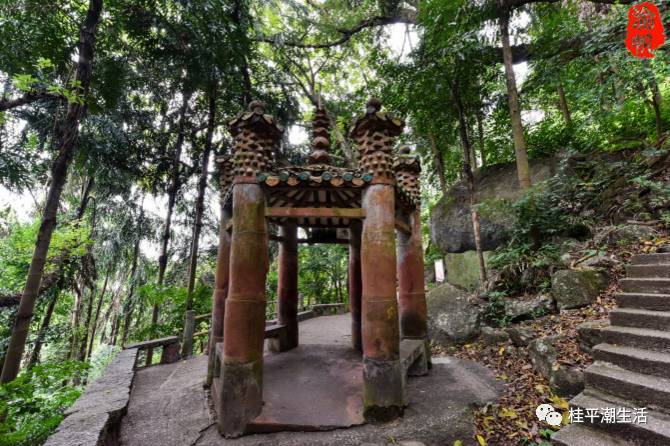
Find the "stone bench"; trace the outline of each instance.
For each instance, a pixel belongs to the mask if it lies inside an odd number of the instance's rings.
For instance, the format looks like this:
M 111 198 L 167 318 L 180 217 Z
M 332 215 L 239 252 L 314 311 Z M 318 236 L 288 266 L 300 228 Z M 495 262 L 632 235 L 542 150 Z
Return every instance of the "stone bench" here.
M 422 340 L 403 339 L 400 343 L 400 358 L 401 364 L 407 376 L 422 376 L 428 374 L 428 356 L 426 350 L 426 342 Z
M 47 440 L 44 446 L 115 446 L 119 444 L 119 431 L 121 418 L 125 415 L 128 406 L 138 352 L 138 348 L 126 348 L 118 354 L 99 378 L 89 384 L 83 393 L 65 413 L 65 417 L 53 434 Z
M 181 346 L 179 337 L 175 336 L 174 336 L 138 342 L 124 347 L 124 350 L 129 349 L 134 349 L 138 351 L 145 350 L 149 348 L 152 348 L 163 347 L 160 364 L 167 364 L 177 362 L 180 358 L 180 350 Z M 137 368 L 137 364 L 135 364 L 135 368 Z

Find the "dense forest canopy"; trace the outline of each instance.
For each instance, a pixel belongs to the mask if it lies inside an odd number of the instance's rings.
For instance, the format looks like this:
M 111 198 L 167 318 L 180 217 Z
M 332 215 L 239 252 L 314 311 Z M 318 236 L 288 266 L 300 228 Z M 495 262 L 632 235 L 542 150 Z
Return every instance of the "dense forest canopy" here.
M 324 105 L 333 122 L 332 151 L 337 164 L 354 165 L 358 153 L 346 130 L 371 95 L 380 99 L 385 108 L 405 118 L 408 126 L 400 140 L 421 155 L 425 220 L 432 205 L 454 182 L 470 180 L 474 169 L 515 160 L 521 187 L 531 187 L 528 160 L 569 152 L 612 152 L 629 148 L 667 146 L 667 124 L 670 119 L 670 55 L 667 44 L 656 50 L 654 59 L 634 59 L 624 46 L 629 0 L 201 0 L 0 0 L 0 227 L 0 363 L 2 382 L 51 389 L 59 403 L 42 404 L 26 399 L 23 405 L 0 403 L 0 444 L 37 444 L 58 423 L 62 409 L 76 397 L 77 390 L 123 343 L 181 333 L 186 309 L 202 314 L 210 312 L 219 219 L 217 157 L 231 154 L 232 138 L 225 124 L 253 99 L 260 99 L 284 128 L 279 162 L 303 162 L 309 150 L 308 129 L 316 105 Z M 346 249 L 342 246 L 303 245 L 300 250 L 300 291 L 304 305 L 346 301 Z M 274 300 L 277 272 L 273 263 L 268 280 L 268 301 Z M 667 25 L 669 3 L 656 2 Z M 429 241 L 426 230 L 427 259 L 439 255 Z M 0 392 L 16 395 L 10 384 Z

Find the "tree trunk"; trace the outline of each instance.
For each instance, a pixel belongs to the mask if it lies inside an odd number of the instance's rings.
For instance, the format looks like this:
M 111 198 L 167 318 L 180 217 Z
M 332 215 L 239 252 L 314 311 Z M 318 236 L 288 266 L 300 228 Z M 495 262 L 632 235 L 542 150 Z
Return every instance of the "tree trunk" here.
M 518 181 L 521 189 L 528 189 L 531 185 L 531 179 L 526 144 L 521 116 L 521 112 L 513 64 L 513 57 L 510 45 L 509 30 L 509 11 L 503 11 L 500 16 L 499 23 L 501 34 L 503 59 L 506 78 L 506 82 L 513 137 L 516 159 Z
M 446 195 L 448 191 L 445 175 L 445 171 L 444 166 L 442 155 L 437 146 L 436 138 L 431 134 L 428 135 L 431 145 L 431 152 L 433 156 L 433 161 L 435 170 L 435 174 L 437 175 L 443 195 Z
M 171 181 L 168 191 L 168 203 L 165 224 L 161 239 L 161 248 L 158 260 L 159 264 L 158 279 L 157 284 L 159 288 L 163 286 L 165 273 L 167 265 L 168 246 L 171 232 L 172 216 L 178 191 L 180 187 L 180 160 L 183 143 L 185 138 L 186 116 L 188 108 L 188 103 L 192 93 L 189 89 L 185 87 L 183 93 L 183 99 L 180 111 L 180 118 L 178 126 L 178 134 L 174 152 Z M 152 311 L 152 326 L 158 324 L 159 309 L 158 305 L 154 304 Z M 147 348 L 147 364 L 150 364 L 153 353 L 153 348 Z
M 91 326 L 90 337 L 88 346 L 85 358 L 88 357 L 92 354 L 94 341 L 98 322 L 108 283 L 109 277 L 113 268 L 110 264 L 109 270 L 106 275 L 101 292 L 99 297 L 94 316 Z
M 479 148 L 481 159 L 481 166 L 484 167 L 486 166 L 486 155 L 484 134 L 483 125 L 483 118 L 481 113 L 482 112 L 478 110 L 476 114 L 478 137 Z
M 78 221 L 83 217 L 89 201 L 90 199 L 90 194 L 92 190 L 94 183 L 94 177 L 95 176 L 91 175 L 84 185 L 82 192 L 80 203 L 77 209 L 76 218 Z
M 559 78 L 557 89 L 559 101 L 559 108 L 564 118 L 567 127 L 571 127 L 572 125 L 571 115 L 568 104 L 563 85 L 562 81 Z
M 197 188 L 198 190 L 196 201 L 193 232 L 192 237 L 186 308 L 187 313 L 193 309 L 193 294 L 197 270 L 197 266 L 199 243 L 200 236 L 203 224 L 202 219 L 204 212 L 204 203 L 208 177 L 208 171 L 210 155 L 212 148 L 212 141 L 216 123 L 216 115 L 218 86 L 215 84 L 209 94 L 209 108 L 207 129 L 201 163 L 201 170 Z M 190 339 L 187 339 L 186 324 L 185 327 L 182 345 L 182 357 L 190 356 L 192 353 L 192 331 Z
M 77 359 L 77 347 L 79 335 L 78 329 L 80 324 L 81 314 L 84 303 L 84 297 L 83 295 L 84 291 L 75 281 L 75 291 L 76 295 L 74 312 L 72 313 L 70 322 L 71 324 L 71 333 L 70 344 L 69 359 Z
M 30 369 L 38 363 L 41 350 L 47 330 L 50 324 L 60 291 L 60 284 L 58 283 L 52 288 L 53 296 L 47 307 L 46 312 L 39 330 L 38 335 L 29 360 L 27 368 Z
M 13 328 L 1 377 L 0 384 L 14 380 L 18 374 L 32 318 L 36 300 L 38 296 L 52 234 L 56 224 L 56 218 L 61 195 L 78 136 L 80 121 L 85 107 L 78 100 L 69 104 L 67 114 L 59 129 L 59 145 L 58 154 L 52 166 L 51 182 L 41 223 L 25 286 Z M 80 33 L 78 48 L 79 55 L 76 70 L 75 80 L 79 83 L 79 93 L 85 100 L 89 91 L 96 29 L 101 15 L 103 0 L 90 0 L 86 17 Z
M 86 356 L 88 341 L 88 335 L 90 331 L 90 327 L 93 311 L 94 300 L 95 292 L 95 286 L 89 290 L 89 296 L 87 304 L 86 317 L 84 324 L 83 337 L 80 342 L 78 358 L 81 362 L 86 360 Z
M 657 144 L 660 144 L 663 131 L 662 104 L 662 97 L 654 74 L 648 64 L 645 64 L 648 72 L 647 79 L 648 77 L 648 84 L 652 94 L 652 106 L 655 114 L 656 134 L 656 140 Z
M 130 323 L 135 303 L 134 300 L 134 293 L 137 282 L 137 270 L 140 247 L 143 222 L 144 216 L 143 199 L 142 199 L 138 221 L 138 233 L 133 250 L 133 254 L 130 275 L 130 282 L 128 294 L 123 306 L 124 322 L 124 328 L 121 342 L 122 346 L 125 345 L 130 329 Z
M 481 233 L 478 213 L 476 209 L 476 190 L 474 177 L 470 163 L 471 146 L 467 131 L 468 128 L 458 88 L 455 84 L 453 88 L 454 101 L 458 112 L 459 128 L 459 132 L 462 144 L 463 154 L 463 165 L 462 169 L 464 178 L 467 182 L 470 201 L 471 218 L 472 222 L 476 251 L 479 263 L 479 269 L 480 283 L 484 283 L 487 278 L 487 273 L 481 243 Z

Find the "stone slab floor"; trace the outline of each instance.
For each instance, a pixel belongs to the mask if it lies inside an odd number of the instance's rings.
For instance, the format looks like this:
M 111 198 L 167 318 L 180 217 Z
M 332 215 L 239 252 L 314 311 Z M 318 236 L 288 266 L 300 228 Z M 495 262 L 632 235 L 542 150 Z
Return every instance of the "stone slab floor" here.
M 128 412 L 121 423 L 121 445 L 128 446 L 327 446 L 391 445 L 406 441 L 417 441 L 429 446 L 452 445 L 455 440 L 461 440 L 464 445 L 476 444 L 473 439 L 472 408 L 497 399 L 501 386 L 486 368 L 478 364 L 454 358 L 434 358 L 434 366 L 429 376 L 410 378 L 408 388 L 410 403 L 403 418 L 387 424 L 363 424 L 360 390 L 361 374 L 360 356 L 350 350 L 349 315 L 317 317 L 300 323 L 300 348 L 281 354 L 266 353 L 264 384 L 265 407 L 259 421 L 282 424 L 298 429 L 301 424 L 315 425 L 332 430 L 305 432 L 296 431 L 249 435 L 235 440 L 224 439 L 219 435 L 210 413 L 202 383 L 206 376 L 207 357 L 200 356 L 173 364 L 155 366 L 136 372 Z M 351 426 L 347 428 L 332 428 L 332 426 Z

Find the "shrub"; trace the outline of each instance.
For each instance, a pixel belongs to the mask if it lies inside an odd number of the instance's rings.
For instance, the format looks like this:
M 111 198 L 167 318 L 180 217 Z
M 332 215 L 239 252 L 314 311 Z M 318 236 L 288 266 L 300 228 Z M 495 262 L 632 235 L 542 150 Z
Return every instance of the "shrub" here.
M 63 418 L 63 413 L 79 396 L 82 390 L 80 386 L 70 384 L 74 381 L 82 382 L 81 377 L 88 368 L 87 364 L 76 361 L 65 361 L 57 363 L 47 363 L 36 366 L 22 373 L 13 381 L 0 386 L 0 446 L 34 446 L 43 443 L 52 430 L 56 428 Z

